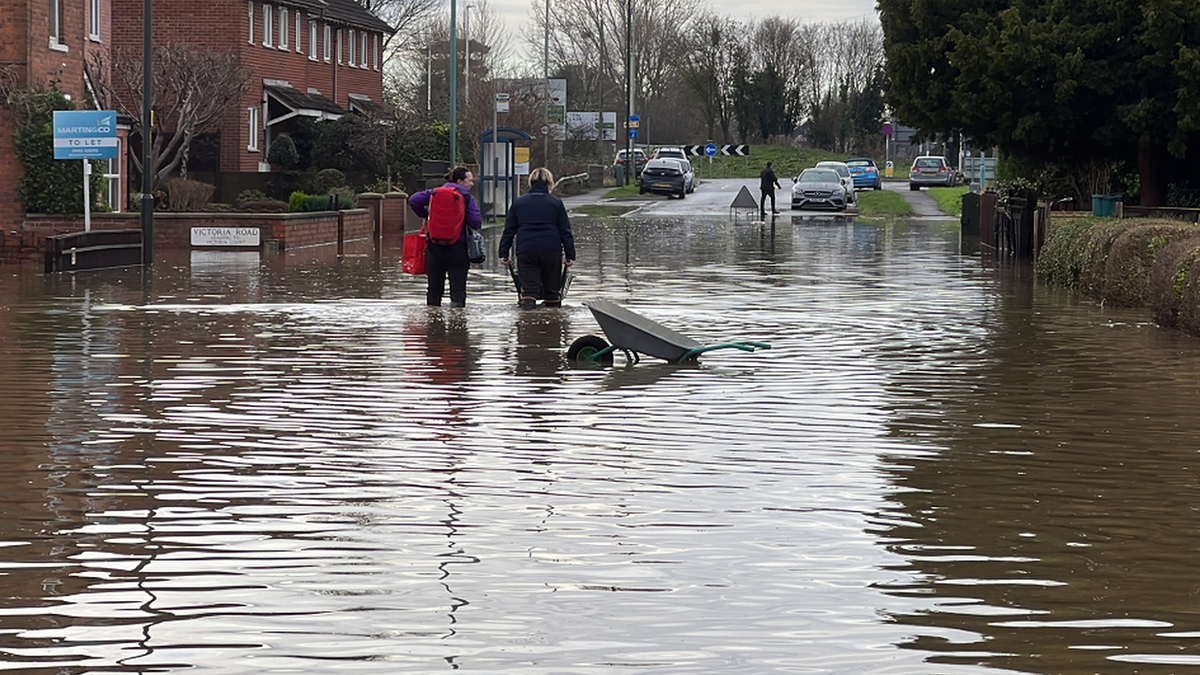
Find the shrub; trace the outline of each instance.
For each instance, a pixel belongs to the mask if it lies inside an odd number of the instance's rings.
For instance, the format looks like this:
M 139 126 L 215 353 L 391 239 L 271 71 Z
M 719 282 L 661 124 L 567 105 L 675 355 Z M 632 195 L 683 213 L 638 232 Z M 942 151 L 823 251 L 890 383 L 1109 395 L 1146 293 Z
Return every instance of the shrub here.
M 1160 251 L 1151 270 L 1148 286 L 1148 302 L 1154 319 L 1159 325 L 1170 327 L 1178 326 L 1182 303 L 1184 283 L 1190 272 L 1200 258 L 1200 236 L 1171 242 Z
M 206 212 L 231 212 L 235 210 L 233 205 L 223 203 L 211 202 L 203 206 L 202 210 Z
M 269 200 L 252 201 L 246 202 L 240 205 L 240 210 L 244 211 L 262 213 L 284 213 L 288 212 L 288 203 L 283 201 Z
M 1096 220 L 1088 217 L 1080 217 L 1055 224 L 1049 232 L 1047 239 L 1038 255 L 1035 270 L 1038 277 L 1049 283 L 1075 289 L 1079 286 L 1082 269 L 1084 263 L 1080 241 L 1090 227 L 1096 225 Z
M 270 149 L 267 156 L 267 161 L 271 164 L 279 166 L 285 171 L 295 169 L 300 162 L 300 157 L 295 144 L 289 134 L 282 134 L 272 140 Z
M 353 203 L 341 196 L 336 195 L 311 195 L 307 197 L 303 207 L 303 211 L 308 212 L 330 211 L 342 209 L 349 209 L 354 207 Z
M 1087 296 L 1098 299 L 1103 296 L 1105 274 L 1107 267 L 1107 258 L 1113 242 L 1129 225 L 1128 221 L 1106 218 L 1098 221 L 1083 234 L 1078 243 L 1080 250 L 1076 253 L 1081 261 L 1079 288 Z
M 164 187 L 168 196 L 170 211 L 200 211 L 212 196 L 215 190 L 215 186 L 199 181 L 181 178 L 174 178 L 167 181 Z
M 20 182 L 19 191 L 24 208 L 29 212 L 61 214 L 79 214 L 84 212 L 83 193 L 83 161 L 66 161 L 54 159 L 52 118 L 54 110 L 72 110 L 76 107 L 57 87 L 53 82 L 49 88 L 15 91 L 9 93 L 8 102 L 16 120 L 15 145 L 17 156 L 24 170 Z M 100 165 L 93 161 L 89 187 L 94 202 L 101 195 L 105 180 Z
M 312 192 L 315 194 L 328 194 L 331 189 L 346 186 L 346 178 L 343 172 L 337 169 L 329 168 L 318 171 L 314 179 Z
M 1196 238 L 1200 233 L 1196 225 L 1185 223 L 1147 223 L 1128 227 L 1114 239 L 1105 262 L 1103 296 L 1105 300 L 1121 306 L 1132 307 L 1147 305 L 1150 272 L 1160 251 L 1169 243 L 1183 239 Z
M 269 196 L 257 189 L 249 189 L 241 191 L 237 198 L 237 204 L 239 208 L 245 204 L 251 202 L 260 202 L 270 200 Z
M 357 194 L 353 188 L 347 186 L 333 189 L 330 193 L 338 198 L 338 209 L 347 209 L 354 208 L 357 204 Z
M 291 193 L 288 202 L 288 208 L 289 212 L 298 212 L 303 211 L 308 195 L 301 191 L 295 191 Z

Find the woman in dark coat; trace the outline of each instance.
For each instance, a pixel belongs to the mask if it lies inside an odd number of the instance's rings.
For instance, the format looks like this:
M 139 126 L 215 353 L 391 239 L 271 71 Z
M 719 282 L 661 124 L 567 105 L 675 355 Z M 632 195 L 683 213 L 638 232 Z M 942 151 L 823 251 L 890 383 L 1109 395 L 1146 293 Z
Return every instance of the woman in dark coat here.
M 572 266 L 576 256 L 570 222 L 563 201 L 549 193 L 554 184 L 553 174 L 545 167 L 534 170 L 530 175 L 530 189 L 528 193 L 516 199 L 508 210 L 505 228 L 499 244 L 499 257 L 504 265 L 510 265 L 509 254 L 515 237 L 516 263 L 522 294 L 519 307 L 526 310 L 535 308 L 538 299 L 544 300 L 546 307 L 560 307 L 565 255 L 565 267 Z

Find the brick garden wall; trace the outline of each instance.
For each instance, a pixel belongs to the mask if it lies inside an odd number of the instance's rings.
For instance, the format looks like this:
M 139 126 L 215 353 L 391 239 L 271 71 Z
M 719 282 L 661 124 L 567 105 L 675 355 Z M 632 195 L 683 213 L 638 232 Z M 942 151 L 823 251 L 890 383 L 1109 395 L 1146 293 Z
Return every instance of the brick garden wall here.
M 262 250 L 292 251 L 298 249 L 331 246 L 338 247 L 347 242 L 373 242 L 375 223 L 371 212 L 365 208 L 335 212 L 284 214 L 228 214 L 156 213 L 153 226 L 155 250 L 191 249 L 190 236 L 192 227 L 220 227 L 257 228 L 261 231 Z M 5 228 L 0 239 L 0 264 L 42 264 L 46 253 L 46 237 L 85 230 L 83 216 L 58 216 L 30 214 L 19 229 Z M 92 230 L 141 229 L 140 213 L 107 213 L 92 215 Z

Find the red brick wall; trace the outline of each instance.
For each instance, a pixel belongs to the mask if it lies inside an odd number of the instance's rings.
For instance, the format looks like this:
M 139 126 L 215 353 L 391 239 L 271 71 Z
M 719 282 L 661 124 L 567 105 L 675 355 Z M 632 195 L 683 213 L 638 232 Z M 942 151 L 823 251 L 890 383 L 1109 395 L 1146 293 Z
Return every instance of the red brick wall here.
M 368 208 L 336 212 L 284 214 L 215 213 L 211 214 L 176 213 L 155 213 L 153 234 L 155 250 L 191 249 L 190 236 L 192 227 L 221 227 L 260 228 L 264 249 L 270 241 L 280 251 L 326 246 L 339 246 L 346 242 L 373 240 L 374 222 Z M 45 257 L 45 237 L 85 230 L 83 216 L 61 216 L 33 214 L 24 220 L 20 228 L 3 230 L 0 237 L 0 265 L 27 262 L 41 264 Z M 141 229 L 140 214 L 93 214 L 91 224 L 93 230 Z

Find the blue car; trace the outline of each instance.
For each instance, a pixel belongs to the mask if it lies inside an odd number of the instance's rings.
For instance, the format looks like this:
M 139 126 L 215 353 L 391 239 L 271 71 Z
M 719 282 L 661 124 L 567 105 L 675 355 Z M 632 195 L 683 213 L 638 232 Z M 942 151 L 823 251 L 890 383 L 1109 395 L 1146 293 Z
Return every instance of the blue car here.
M 873 160 L 866 158 L 854 158 L 846 161 L 852 176 L 855 188 L 868 188 L 877 190 L 881 190 L 881 175 Z

